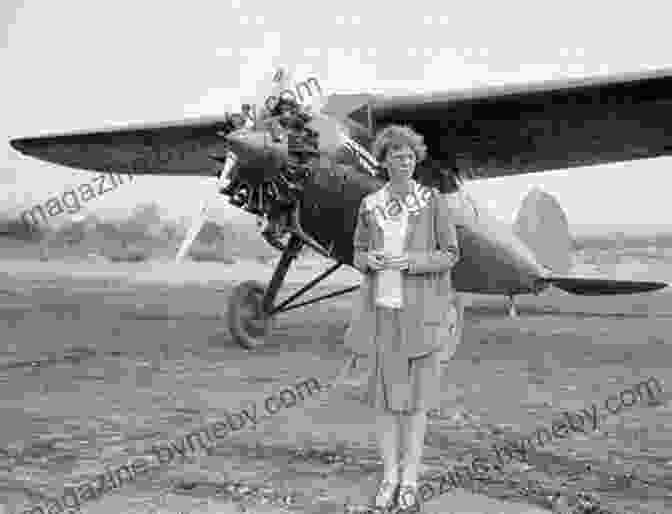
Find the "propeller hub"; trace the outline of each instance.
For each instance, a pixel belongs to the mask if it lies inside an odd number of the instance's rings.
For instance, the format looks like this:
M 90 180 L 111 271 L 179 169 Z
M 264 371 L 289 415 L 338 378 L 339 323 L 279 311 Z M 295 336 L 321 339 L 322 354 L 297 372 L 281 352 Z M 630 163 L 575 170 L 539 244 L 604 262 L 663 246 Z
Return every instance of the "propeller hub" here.
M 258 158 L 265 153 L 266 145 L 266 138 L 264 133 L 246 128 L 242 128 L 229 133 L 225 138 L 229 144 L 230 148 L 237 156 L 243 162 Z
M 285 142 L 274 140 L 269 131 L 256 129 L 243 128 L 228 134 L 225 138 L 231 151 L 236 155 L 239 166 L 239 172 L 242 178 L 251 183 L 260 183 L 271 180 L 280 172 L 287 160 L 287 147 Z

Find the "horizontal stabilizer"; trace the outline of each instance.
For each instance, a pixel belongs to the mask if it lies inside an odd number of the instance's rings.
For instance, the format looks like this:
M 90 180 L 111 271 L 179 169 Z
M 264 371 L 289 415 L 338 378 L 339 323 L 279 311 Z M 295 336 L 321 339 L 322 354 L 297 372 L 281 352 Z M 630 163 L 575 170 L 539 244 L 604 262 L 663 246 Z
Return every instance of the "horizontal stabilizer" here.
M 654 291 L 668 286 L 669 284 L 661 282 L 628 281 L 604 279 L 592 278 L 566 277 L 548 277 L 541 280 L 570 293 L 580 295 L 599 295 L 632 294 Z

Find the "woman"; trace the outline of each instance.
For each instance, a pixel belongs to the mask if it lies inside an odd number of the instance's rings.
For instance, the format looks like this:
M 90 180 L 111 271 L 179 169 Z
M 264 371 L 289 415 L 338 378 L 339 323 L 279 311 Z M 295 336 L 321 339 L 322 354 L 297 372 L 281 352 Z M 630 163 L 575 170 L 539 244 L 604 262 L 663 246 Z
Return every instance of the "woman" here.
M 391 508 L 396 504 L 403 508 L 418 506 L 417 492 L 419 468 L 427 425 L 427 410 L 439 407 L 440 361 L 451 357 L 457 344 L 456 329 L 455 294 L 451 284 L 451 269 L 460 258 L 456 231 L 436 190 L 421 187 L 414 179 L 415 165 L 424 159 L 426 152 L 422 137 L 408 127 L 393 125 L 381 130 L 373 145 L 373 153 L 386 172 L 386 186 L 362 199 L 354 239 L 354 266 L 363 273 L 360 303 L 353 311 L 353 317 L 345 338 L 345 345 L 357 356 L 366 355 L 371 363 L 365 402 L 377 412 L 378 441 L 384 464 L 384 474 L 374 501 L 377 508 Z M 414 198 L 412 209 L 409 198 Z

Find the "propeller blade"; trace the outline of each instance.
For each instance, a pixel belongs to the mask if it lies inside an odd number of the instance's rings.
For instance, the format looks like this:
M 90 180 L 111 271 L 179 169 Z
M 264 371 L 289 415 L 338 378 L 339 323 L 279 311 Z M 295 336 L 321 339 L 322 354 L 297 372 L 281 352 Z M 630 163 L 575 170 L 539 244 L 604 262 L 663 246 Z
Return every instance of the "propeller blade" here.
M 202 200 L 198 214 L 194 217 L 176 256 L 176 262 L 181 262 L 188 253 L 193 243 L 200 232 L 207 218 L 207 200 Z
M 176 255 L 176 262 L 181 262 L 188 253 L 189 250 L 208 218 L 208 202 L 205 198 L 201 203 L 198 213 L 194 218 Z M 220 191 L 227 186 L 230 181 L 230 175 L 237 162 L 237 158 L 235 154 L 231 152 L 227 152 L 225 157 L 210 156 L 219 162 L 223 162 L 224 165 L 219 175 L 217 183 L 217 190 Z
M 300 83 L 295 80 L 294 74 L 291 70 L 284 66 L 280 66 L 270 73 L 270 81 L 262 83 L 269 85 L 258 92 L 255 105 L 257 110 L 255 119 L 260 120 L 267 118 L 269 113 L 266 104 L 271 97 L 278 99 L 284 91 L 286 95 L 291 96 L 298 102 L 311 110 L 315 113 L 320 113 L 326 102 L 326 98 L 321 87 L 314 78 L 309 81 Z M 317 84 L 318 91 L 316 92 L 313 85 Z
M 272 97 L 279 98 L 283 91 L 293 91 L 294 84 L 292 72 L 281 66 L 274 71 L 271 79 L 268 94 L 263 98 L 259 98 L 259 100 L 264 102 L 261 106 L 266 109 L 265 102 Z
M 223 159 L 219 158 L 216 159 L 224 165 L 218 177 L 217 186 L 217 190 L 220 191 L 230 183 L 232 176 L 232 171 L 237 163 L 238 161 L 237 155 L 234 152 L 228 151 L 227 152 Z
M 266 103 L 270 97 L 277 97 L 284 88 L 284 78 L 285 71 L 282 67 L 277 70 L 271 72 L 265 77 L 259 81 L 260 86 L 251 97 L 247 98 L 252 100 L 250 107 L 254 112 L 253 118 L 255 122 L 259 120 L 265 119 L 268 115 Z
M 668 286 L 669 284 L 662 282 L 628 281 L 591 278 L 567 277 L 548 277 L 541 280 L 570 293 L 580 295 L 603 295 L 626 294 L 633 294 L 653 291 L 661 289 Z

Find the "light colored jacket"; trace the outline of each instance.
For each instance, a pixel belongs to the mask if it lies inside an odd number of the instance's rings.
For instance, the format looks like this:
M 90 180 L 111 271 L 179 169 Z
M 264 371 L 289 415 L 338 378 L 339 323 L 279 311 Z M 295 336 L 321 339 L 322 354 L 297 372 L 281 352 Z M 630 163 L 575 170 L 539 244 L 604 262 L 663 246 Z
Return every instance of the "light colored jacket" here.
M 447 206 L 435 189 L 425 197 L 429 199 L 427 207 L 410 212 L 404 247 L 409 260 L 409 269 L 402 272 L 403 304 L 400 314 L 402 318 L 402 356 L 412 358 L 443 350 L 448 337 L 457 333 L 454 304 L 456 298 L 451 279 L 451 269 L 459 259 L 459 252 L 456 228 L 450 217 Z M 362 284 L 354 302 L 351 321 L 344 338 L 345 347 L 359 355 L 369 355 L 375 352 L 376 318 L 375 297 L 377 273 L 365 268 L 366 252 L 383 249 L 383 232 L 373 213 L 366 208 L 368 202 L 365 196 L 360 205 L 358 219 L 353 242 L 354 251 L 353 266 L 362 272 Z

